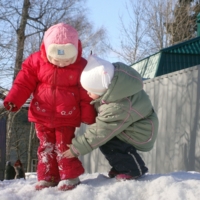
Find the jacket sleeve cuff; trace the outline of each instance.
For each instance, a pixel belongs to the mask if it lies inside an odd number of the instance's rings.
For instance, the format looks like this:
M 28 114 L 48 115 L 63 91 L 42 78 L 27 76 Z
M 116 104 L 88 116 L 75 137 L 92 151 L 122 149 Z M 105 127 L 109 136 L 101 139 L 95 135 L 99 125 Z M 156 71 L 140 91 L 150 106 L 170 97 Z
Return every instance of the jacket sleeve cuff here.
M 92 151 L 93 150 L 89 144 L 86 140 L 84 136 L 85 135 L 81 135 L 81 136 L 76 137 L 72 139 L 72 143 L 70 147 L 70 149 L 72 153 L 72 154 L 79 155 L 84 155 Z
M 78 157 L 80 154 L 76 148 L 72 145 L 70 145 L 70 150 L 72 154 L 76 157 Z

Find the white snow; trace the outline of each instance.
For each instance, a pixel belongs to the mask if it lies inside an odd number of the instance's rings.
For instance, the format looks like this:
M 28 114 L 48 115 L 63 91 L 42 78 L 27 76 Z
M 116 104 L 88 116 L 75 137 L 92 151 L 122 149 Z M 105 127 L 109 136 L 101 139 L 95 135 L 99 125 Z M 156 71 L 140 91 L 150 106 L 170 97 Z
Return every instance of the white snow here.
M 114 179 L 110 179 L 106 177 L 106 173 L 102 173 L 84 174 L 80 176 L 81 184 L 74 189 L 70 191 L 58 191 L 57 187 L 50 188 L 46 188 L 40 191 L 35 191 L 34 187 L 37 181 L 36 174 L 26 173 L 27 179 L 9 180 L 0 181 L 0 200 L 196 200 L 200 199 L 200 173 L 196 172 L 183 172 L 175 172 L 168 174 L 147 174 L 137 181 L 133 180 L 129 181 L 118 182 Z

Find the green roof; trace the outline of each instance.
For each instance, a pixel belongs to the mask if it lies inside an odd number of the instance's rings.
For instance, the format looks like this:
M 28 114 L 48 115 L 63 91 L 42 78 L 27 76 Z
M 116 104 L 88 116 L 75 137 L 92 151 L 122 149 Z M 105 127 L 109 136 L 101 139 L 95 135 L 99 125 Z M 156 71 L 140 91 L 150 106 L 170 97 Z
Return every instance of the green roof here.
M 131 65 L 131 67 L 132 67 L 138 71 L 143 77 L 144 78 L 152 78 L 176 71 L 194 66 L 200 64 L 200 37 L 196 37 L 196 38 L 162 49 L 158 52 L 139 61 Z

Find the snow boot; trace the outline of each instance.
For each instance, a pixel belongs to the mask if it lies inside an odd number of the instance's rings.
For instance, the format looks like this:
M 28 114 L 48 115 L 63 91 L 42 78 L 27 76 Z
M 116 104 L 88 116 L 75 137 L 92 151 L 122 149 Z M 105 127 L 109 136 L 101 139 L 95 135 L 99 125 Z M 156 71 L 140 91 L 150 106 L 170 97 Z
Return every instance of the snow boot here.
M 39 180 L 35 186 L 36 191 L 37 190 L 41 190 L 45 188 L 52 187 L 58 186 L 57 185 L 57 183 L 53 182 L 49 182 L 44 180 L 40 180 L 40 182 Z
M 65 191 L 74 189 L 79 183 L 80 185 L 80 181 L 79 178 L 75 178 L 73 179 L 63 180 L 59 182 L 58 186 L 58 190 Z
M 112 167 L 110 171 L 109 170 L 108 175 L 111 179 L 112 178 L 116 177 L 116 175 L 117 175 L 121 172 L 119 172 L 114 168 Z
M 131 180 L 135 180 L 139 178 L 140 176 L 141 175 L 137 176 L 132 176 L 128 174 L 119 174 L 115 176 L 116 180 L 119 181 Z
M 147 167 L 143 172 L 142 174 L 138 175 L 132 175 L 124 173 L 125 174 L 121 173 L 116 175 L 115 177 L 117 181 L 133 180 L 136 180 L 142 176 L 149 171 L 148 170 Z

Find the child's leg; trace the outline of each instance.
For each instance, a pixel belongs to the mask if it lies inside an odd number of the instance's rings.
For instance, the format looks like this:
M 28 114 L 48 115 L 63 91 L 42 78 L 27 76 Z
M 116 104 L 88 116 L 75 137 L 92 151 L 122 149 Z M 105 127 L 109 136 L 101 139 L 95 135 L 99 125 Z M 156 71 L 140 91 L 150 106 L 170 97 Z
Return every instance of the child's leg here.
M 82 165 L 82 164 L 78 158 L 68 158 L 62 157 L 62 153 L 68 149 L 67 144 L 71 144 L 71 142 L 75 135 L 74 136 L 75 131 L 75 127 L 60 127 L 56 128 L 56 147 L 58 152 L 57 153 L 57 159 L 59 167 L 59 171 L 61 180 L 73 179 L 78 177 L 79 176 L 84 173 L 84 169 Z
M 144 162 L 141 157 L 133 146 L 120 140 L 116 137 L 115 137 L 109 141 L 105 144 L 100 147 L 101 152 L 103 153 L 110 164 L 119 174 L 126 174 L 130 175 L 134 177 L 140 176 L 147 172 L 148 170 Z
M 56 143 L 55 134 L 55 129 L 49 128 L 44 126 L 40 124 L 36 124 L 35 126 L 38 139 L 40 140 L 40 144 L 38 150 L 38 162 L 37 173 L 38 179 L 39 181 L 43 180 L 48 182 L 52 182 L 56 184 L 60 181 L 60 177 L 59 175 L 57 162 L 56 157 L 57 155 L 55 151 L 55 141 Z

